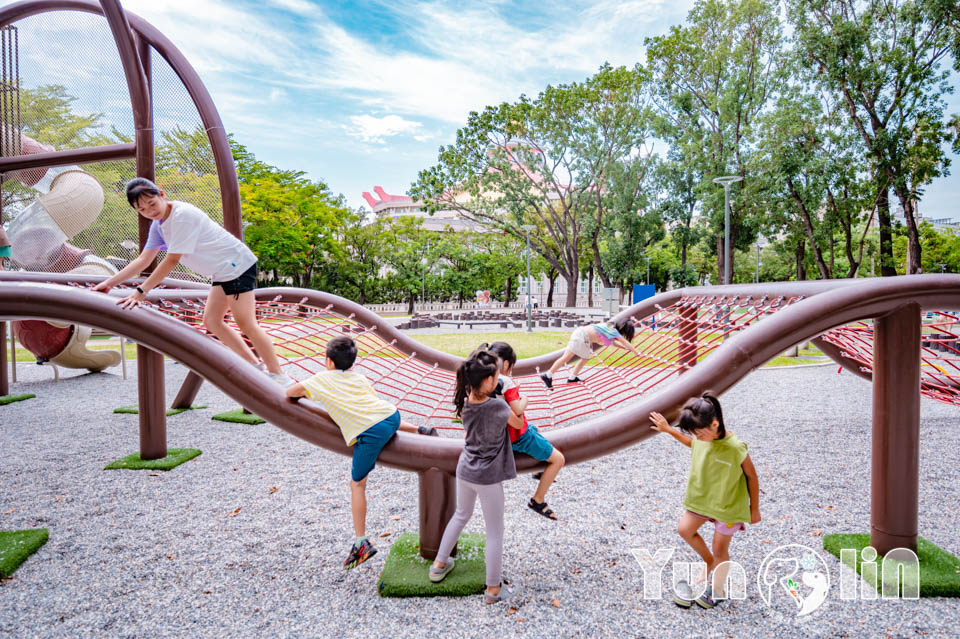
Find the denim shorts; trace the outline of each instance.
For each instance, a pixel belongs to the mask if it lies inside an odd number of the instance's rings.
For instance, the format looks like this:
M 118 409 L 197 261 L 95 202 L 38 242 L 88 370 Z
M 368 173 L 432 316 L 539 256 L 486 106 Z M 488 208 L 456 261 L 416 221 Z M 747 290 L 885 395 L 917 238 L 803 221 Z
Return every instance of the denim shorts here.
M 699 518 L 712 522 L 715 528 L 715 532 L 719 534 L 731 536 L 738 531 L 746 530 L 745 524 L 741 522 L 721 522 L 715 519 L 687 510 L 691 514 Z
M 546 461 L 552 455 L 554 448 L 550 443 L 538 430 L 534 425 L 530 424 L 524 434 L 515 442 L 512 443 L 513 451 L 528 455 L 540 461 Z
M 253 265 L 236 278 L 225 282 L 213 282 L 212 286 L 221 286 L 225 294 L 238 297 L 240 294 L 255 290 L 258 270 L 256 261 Z
M 375 466 L 380 452 L 398 430 L 401 422 L 400 411 L 395 411 L 392 415 L 372 426 L 358 435 L 354 446 L 351 479 L 356 482 L 362 481 Z

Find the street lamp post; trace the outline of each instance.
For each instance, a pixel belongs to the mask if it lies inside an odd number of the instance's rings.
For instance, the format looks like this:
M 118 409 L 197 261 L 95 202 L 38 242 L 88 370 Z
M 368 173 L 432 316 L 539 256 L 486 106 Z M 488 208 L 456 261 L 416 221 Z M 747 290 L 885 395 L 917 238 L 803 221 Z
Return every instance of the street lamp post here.
M 730 220 L 729 189 L 730 185 L 743 179 L 741 176 L 731 175 L 714 178 L 712 182 L 722 185 L 724 189 L 725 197 L 724 234 L 724 284 L 730 284 L 731 265 L 730 264 Z
M 756 246 L 756 283 L 759 283 L 759 279 L 760 257 L 760 244 L 758 239 Z
M 532 295 L 531 280 L 530 257 L 530 232 L 536 228 L 532 225 L 524 225 L 520 227 L 525 231 L 526 237 L 526 254 L 527 276 L 527 293 L 526 297 L 527 317 L 527 332 L 532 334 Z
M 430 243 L 428 239 L 426 243 L 426 248 L 422 260 L 422 286 L 421 307 L 421 311 L 425 313 L 425 276 L 427 261 L 427 254 L 429 250 Z

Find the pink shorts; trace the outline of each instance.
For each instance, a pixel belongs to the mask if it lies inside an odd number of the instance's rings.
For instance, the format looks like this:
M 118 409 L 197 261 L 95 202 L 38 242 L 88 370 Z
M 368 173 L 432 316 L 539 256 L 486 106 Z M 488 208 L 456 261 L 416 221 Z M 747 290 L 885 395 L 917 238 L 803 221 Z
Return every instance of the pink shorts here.
M 740 522 L 732 522 L 728 523 L 717 521 L 716 519 L 704 516 L 689 510 L 687 512 L 699 518 L 712 522 L 714 525 L 716 533 L 731 536 L 736 532 L 743 530 L 747 530 L 745 524 Z

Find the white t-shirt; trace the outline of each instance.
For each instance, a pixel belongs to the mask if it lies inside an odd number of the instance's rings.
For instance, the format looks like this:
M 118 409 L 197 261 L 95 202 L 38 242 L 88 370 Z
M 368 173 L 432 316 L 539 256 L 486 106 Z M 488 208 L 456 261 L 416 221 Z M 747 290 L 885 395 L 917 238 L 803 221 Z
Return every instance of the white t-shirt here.
M 247 246 L 213 221 L 203 211 L 188 203 L 177 201 L 170 201 L 172 208 L 170 215 L 160 223 L 153 221 L 151 231 L 156 230 L 162 237 L 163 246 L 152 246 L 150 240 L 144 248 L 165 248 L 169 253 L 182 254 L 181 262 L 196 273 L 209 277 L 215 282 L 226 282 L 237 278 L 258 261 Z

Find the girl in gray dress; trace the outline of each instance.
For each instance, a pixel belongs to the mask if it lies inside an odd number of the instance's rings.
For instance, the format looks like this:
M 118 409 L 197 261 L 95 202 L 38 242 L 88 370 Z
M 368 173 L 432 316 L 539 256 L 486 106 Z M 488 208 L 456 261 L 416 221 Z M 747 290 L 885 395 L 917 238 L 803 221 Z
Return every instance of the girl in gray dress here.
M 429 577 L 432 582 L 442 581 L 453 569 L 455 563 L 450 554 L 462 530 L 472 515 L 477 497 L 481 504 L 486 530 L 485 554 L 486 558 L 486 585 L 484 601 L 491 604 L 500 601 L 511 592 L 510 584 L 504 581 L 501 574 L 504 527 L 504 495 L 502 482 L 516 477 L 514 457 L 506 426 L 522 427 L 522 419 L 514 415 L 503 399 L 492 397 L 498 381 L 500 364 L 499 359 L 491 353 L 484 350 L 472 353 L 458 368 L 454 402 L 457 415 L 461 417 L 465 433 L 464 447 L 457 466 L 457 510 L 447 525 L 435 560 L 429 571 Z

